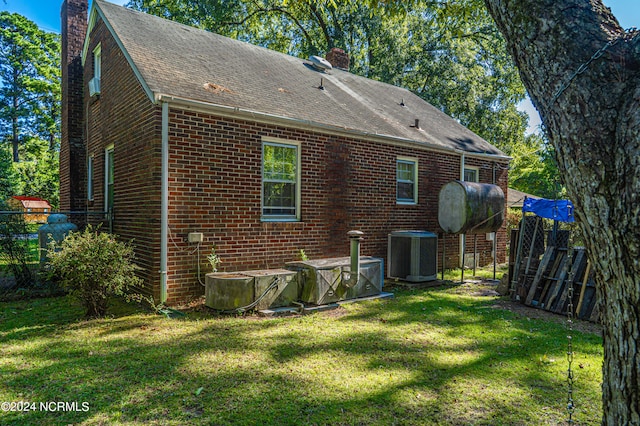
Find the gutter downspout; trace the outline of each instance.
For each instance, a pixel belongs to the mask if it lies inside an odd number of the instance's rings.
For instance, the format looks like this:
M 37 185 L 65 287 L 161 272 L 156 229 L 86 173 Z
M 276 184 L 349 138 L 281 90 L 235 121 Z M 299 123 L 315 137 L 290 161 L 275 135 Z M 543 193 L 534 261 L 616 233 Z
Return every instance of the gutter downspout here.
M 160 304 L 166 303 L 167 299 L 167 293 L 168 237 L 168 145 L 168 130 L 169 104 L 163 101 L 162 107 L 161 153 L 161 225 L 160 258 Z
M 466 234 L 462 234 L 459 238 L 459 246 L 460 244 L 459 252 L 461 272 L 461 282 L 464 282 L 464 261 L 465 261 L 464 257 L 466 246 Z M 461 152 L 460 169 L 460 181 L 464 181 L 465 159 L 465 155 L 464 151 Z

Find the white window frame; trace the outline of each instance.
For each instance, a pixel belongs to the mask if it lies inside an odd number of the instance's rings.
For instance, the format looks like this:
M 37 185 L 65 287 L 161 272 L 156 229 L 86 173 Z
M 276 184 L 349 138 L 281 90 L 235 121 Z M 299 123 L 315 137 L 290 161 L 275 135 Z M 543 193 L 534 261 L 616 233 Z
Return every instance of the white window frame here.
M 93 51 L 93 78 L 99 81 L 101 78 L 101 44 L 98 44 Z
M 474 182 L 478 183 L 479 181 L 479 167 L 464 165 L 463 179 L 466 181 Z M 466 176 L 467 172 L 473 172 L 475 175 L 475 180 L 466 180 Z
M 275 138 L 270 138 L 262 137 L 261 168 L 261 220 L 265 222 L 285 222 L 300 221 L 301 213 L 301 143 L 298 141 L 287 140 Z M 265 188 L 265 179 L 264 158 L 265 146 L 272 146 L 288 148 L 292 148 L 296 150 L 296 172 L 295 181 L 291 182 L 295 185 L 295 199 L 294 214 L 289 215 L 285 214 L 265 214 L 264 194 Z
M 90 202 L 94 200 L 94 184 L 93 180 L 94 176 L 94 156 L 92 155 L 88 157 L 87 170 L 87 198 Z
M 396 203 L 400 205 L 414 205 L 418 204 L 418 172 L 419 164 L 417 158 L 410 157 L 406 157 L 398 156 L 396 159 Z M 409 164 L 413 165 L 413 181 L 407 180 L 403 180 L 399 179 L 398 174 L 398 168 L 400 164 Z M 403 198 L 399 198 L 398 189 L 398 183 L 406 183 L 409 182 L 413 184 L 413 199 Z
M 104 199 L 104 206 L 105 212 L 109 212 L 109 209 L 113 207 L 113 201 L 112 197 L 109 197 L 109 189 L 114 185 L 115 177 L 114 145 L 112 144 L 105 148 L 104 175 L 105 178 Z M 110 164 L 113 165 L 113 176 L 110 172 Z M 110 153 L 112 159 L 112 163 L 110 163 L 109 158 Z M 109 180 L 113 177 L 112 181 Z

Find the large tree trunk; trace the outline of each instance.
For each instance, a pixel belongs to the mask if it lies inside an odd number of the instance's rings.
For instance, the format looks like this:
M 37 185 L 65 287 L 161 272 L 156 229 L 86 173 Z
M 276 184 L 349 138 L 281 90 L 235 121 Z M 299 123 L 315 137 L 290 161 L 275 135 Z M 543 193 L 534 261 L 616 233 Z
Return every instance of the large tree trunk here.
M 13 102 L 13 106 L 12 129 L 12 134 L 11 138 L 12 142 L 13 162 L 19 162 L 19 128 L 17 112 L 18 108 L 18 99 L 14 95 Z
M 601 317 L 604 328 L 603 403 L 603 425 L 640 425 L 640 109 L 640 32 L 625 33 L 611 13 L 599 0 L 484 0 L 490 13 L 503 33 L 533 102 L 540 113 L 549 138 L 557 151 L 559 167 L 570 198 L 575 204 L 577 218 L 584 232 L 589 258 L 595 267 L 598 297 L 601 302 Z

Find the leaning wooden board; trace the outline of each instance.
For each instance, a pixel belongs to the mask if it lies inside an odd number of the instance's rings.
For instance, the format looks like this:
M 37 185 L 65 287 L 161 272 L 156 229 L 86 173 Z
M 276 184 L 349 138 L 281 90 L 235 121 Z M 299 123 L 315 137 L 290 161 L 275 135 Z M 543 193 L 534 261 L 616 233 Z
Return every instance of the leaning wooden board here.
M 543 275 L 546 273 L 550 263 L 555 259 L 556 254 L 555 247 L 550 246 L 546 249 L 528 292 L 525 302 L 526 305 L 531 306 L 535 300 L 534 306 L 538 304 L 539 298 L 540 297 L 536 298 L 536 293 L 542 293 L 542 287 L 539 292 L 538 289 L 542 281 Z

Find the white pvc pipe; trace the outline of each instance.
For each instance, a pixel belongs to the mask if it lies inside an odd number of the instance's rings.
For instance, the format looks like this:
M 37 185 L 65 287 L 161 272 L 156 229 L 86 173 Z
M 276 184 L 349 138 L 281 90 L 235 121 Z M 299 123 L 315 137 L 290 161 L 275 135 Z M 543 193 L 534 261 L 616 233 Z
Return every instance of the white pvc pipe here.
M 466 242 L 466 235 L 459 235 L 459 251 L 460 263 L 462 274 L 464 277 L 464 258 Z M 460 181 L 464 181 L 465 159 L 465 154 L 461 152 L 460 169 Z
M 162 102 L 162 119 L 161 150 L 162 154 L 161 163 L 161 231 L 160 254 L 160 278 L 161 282 L 160 289 L 160 304 L 164 304 L 167 300 L 167 292 L 168 238 L 168 172 L 169 168 L 168 137 L 169 105 L 167 102 Z

